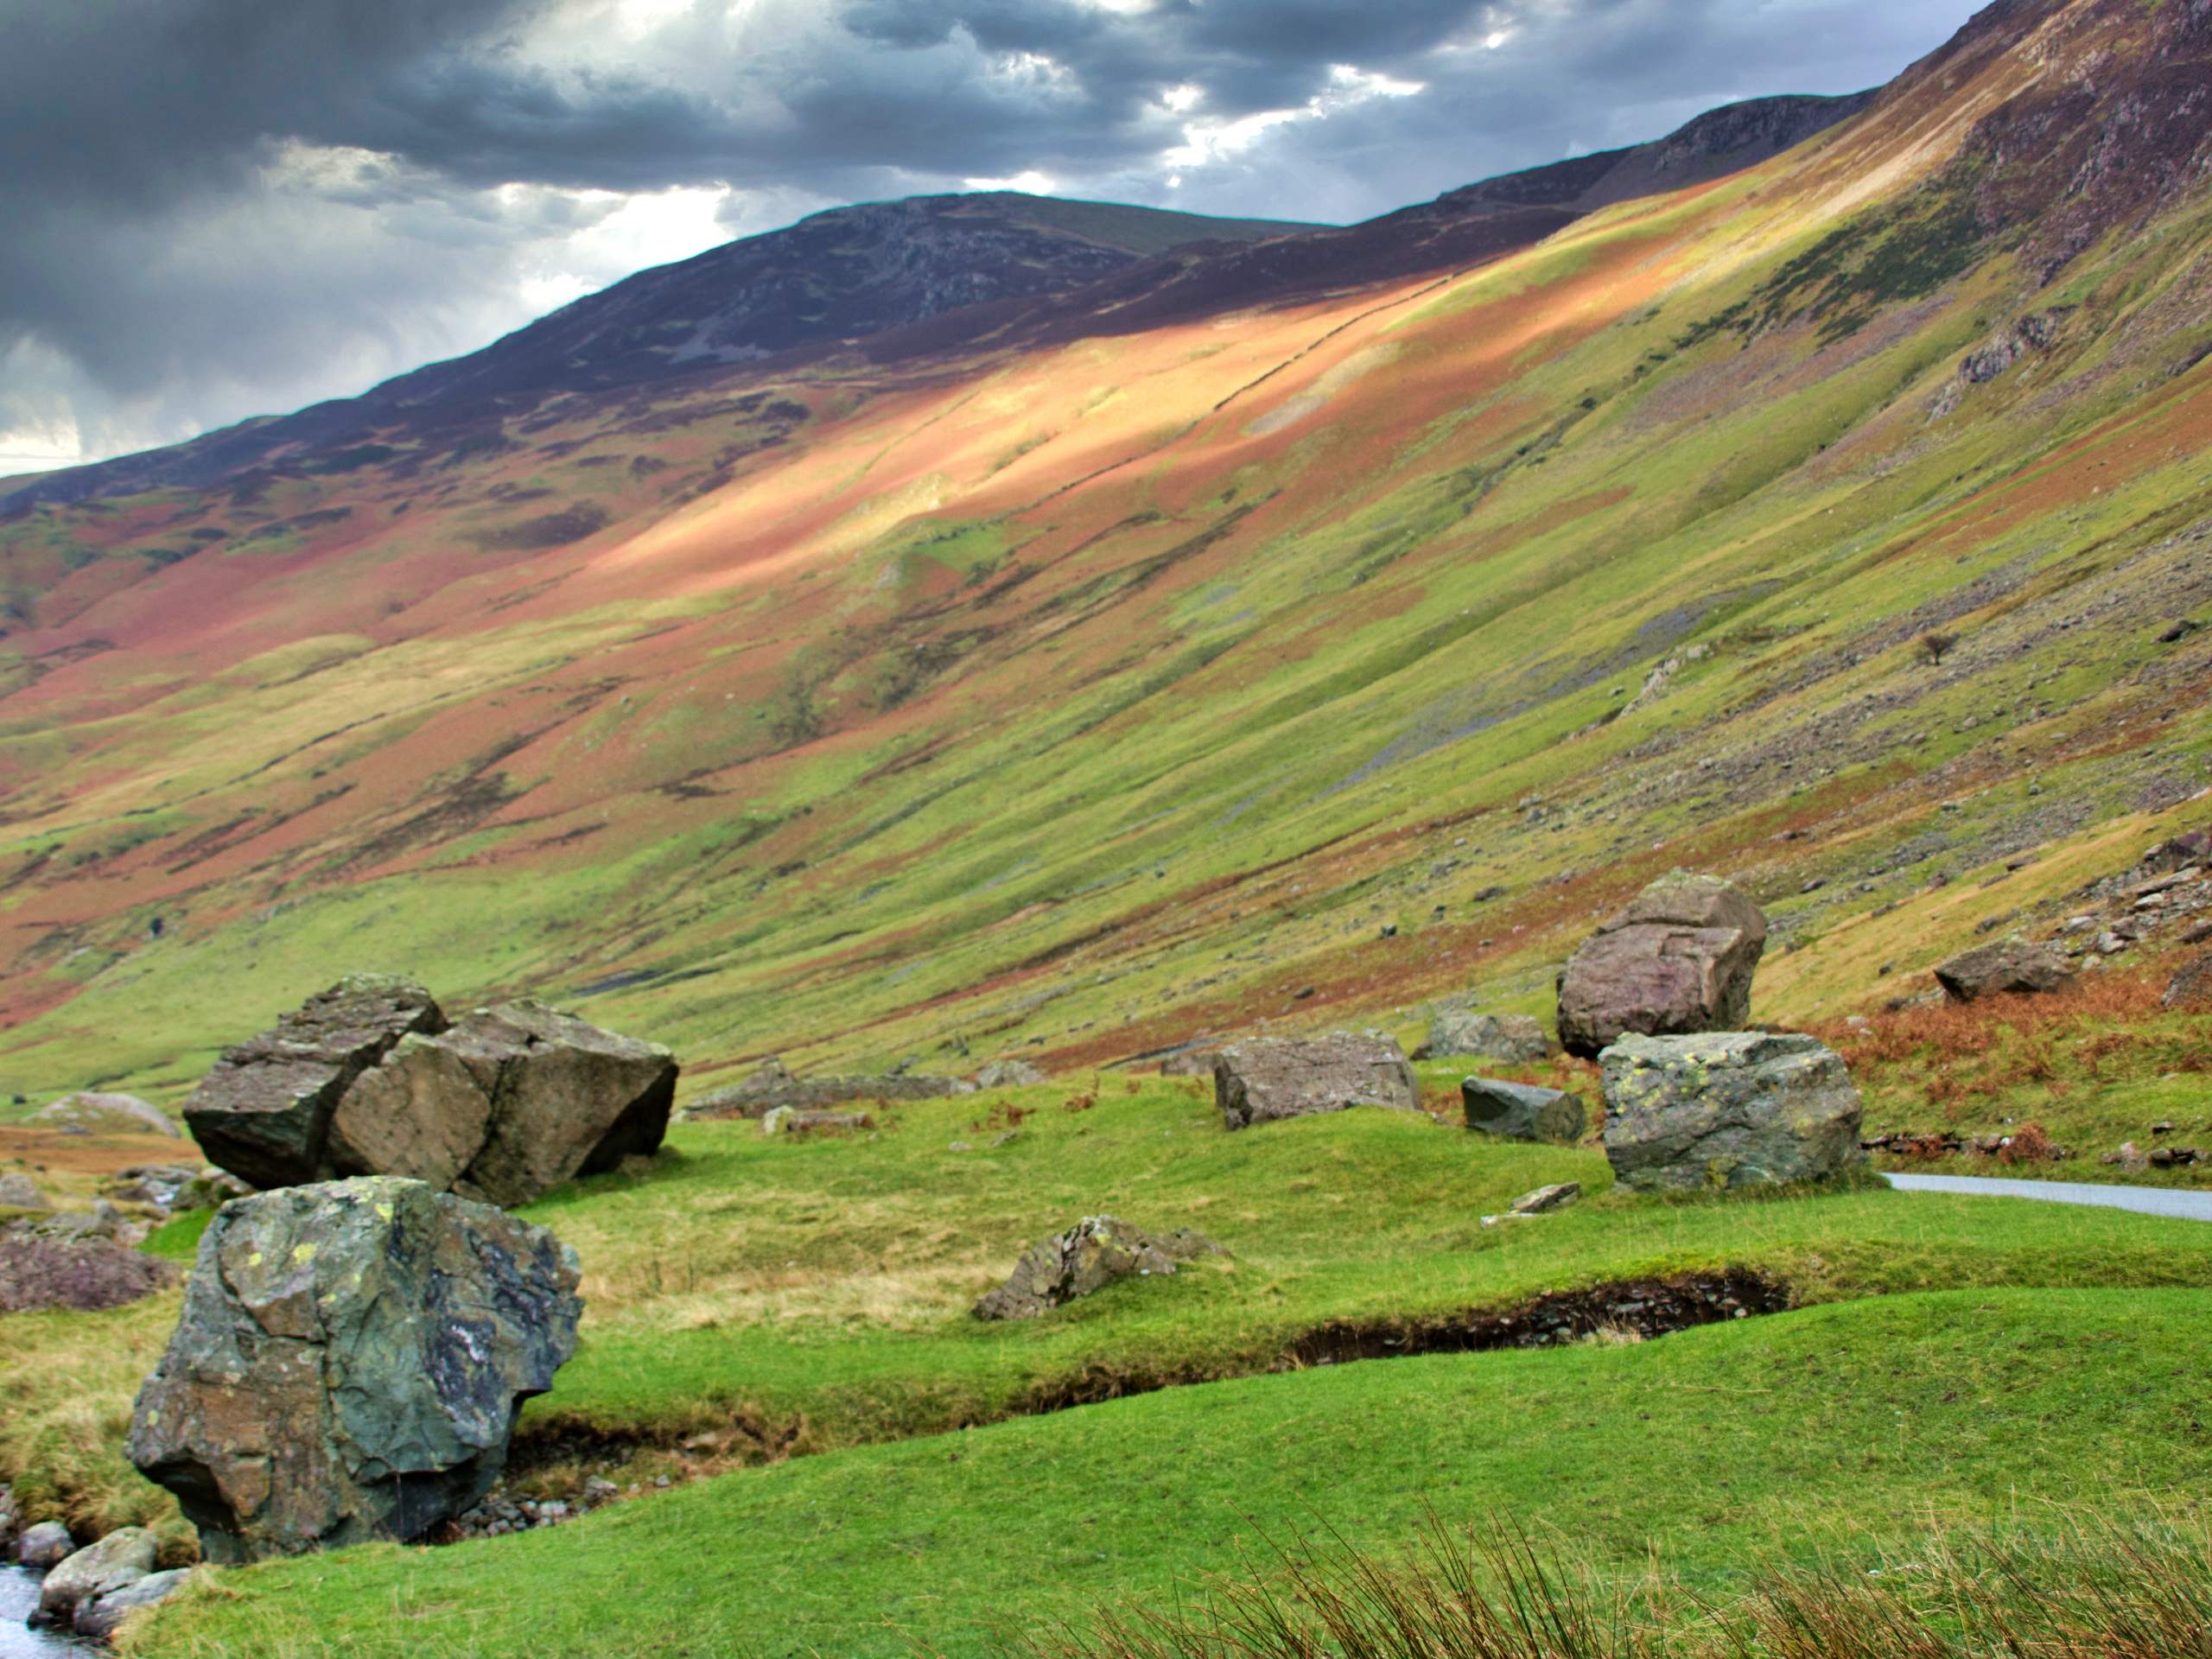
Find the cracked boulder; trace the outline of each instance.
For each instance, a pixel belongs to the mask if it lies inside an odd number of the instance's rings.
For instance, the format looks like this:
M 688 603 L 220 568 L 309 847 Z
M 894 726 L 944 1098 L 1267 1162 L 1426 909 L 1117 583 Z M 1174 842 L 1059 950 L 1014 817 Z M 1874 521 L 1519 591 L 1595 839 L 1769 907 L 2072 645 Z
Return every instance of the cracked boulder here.
M 1662 1037 L 1626 1036 L 1600 1056 L 1606 1109 L 1602 1141 L 1618 1181 L 1631 1188 L 1695 1191 L 1828 1179 L 1864 1170 L 1868 1160 L 1860 1142 L 1861 1102 L 1841 1058 L 1809 1035 L 1753 1032 Z
M 1573 953 L 1559 982 L 1558 1027 L 1560 1043 L 1570 1053 L 1589 1059 L 1624 1034 L 1663 1035 L 1739 1028 L 1748 1020 L 1753 976 L 1767 940 L 1767 922 L 1756 903 L 1733 884 L 1714 877 L 1677 871 L 1654 882 Z
M 2004 994 L 2046 994 L 2067 988 L 2075 982 L 2075 969 L 2064 956 L 2053 946 L 2017 939 L 2008 939 L 1985 945 L 1955 957 L 1935 969 L 1936 976 L 1948 995 L 1961 1003 Z
M 367 1541 L 415 1539 L 476 1504 L 502 1472 L 518 1408 L 546 1389 L 575 1349 L 580 1307 L 576 1258 L 547 1230 L 413 1180 L 369 1179 L 281 1189 L 233 1202 L 217 1213 L 202 1240 L 178 1326 L 158 1367 L 140 1391 L 125 1450 L 140 1471 L 175 1494 L 208 1561 L 226 1565 Z
M 1112 1217 L 1088 1217 L 1067 1231 L 1039 1242 L 1026 1252 L 1009 1280 L 975 1305 L 974 1317 L 986 1321 L 1038 1318 L 1057 1307 L 1130 1277 L 1173 1274 L 1182 1265 L 1202 1255 L 1222 1253 L 1219 1247 L 1203 1235 L 1186 1229 L 1156 1236 Z
M 1310 1038 L 1254 1039 L 1224 1046 L 1214 1057 L 1213 1072 L 1217 1103 L 1229 1128 L 1370 1105 L 1410 1112 L 1420 1110 L 1418 1082 L 1395 1037 L 1338 1033 Z
M 183 1109 L 188 1128 L 210 1160 L 257 1188 L 278 1187 L 321 1179 L 330 1173 L 327 1154 L 330 1119 L 348 1087 L 410 1033 L 442 1032 L 447 1021 L 430 994 L 421 986 L 393 976 L 368 975 L 348 977 L 282 1017 L 274 1028 L 226 1051 Z

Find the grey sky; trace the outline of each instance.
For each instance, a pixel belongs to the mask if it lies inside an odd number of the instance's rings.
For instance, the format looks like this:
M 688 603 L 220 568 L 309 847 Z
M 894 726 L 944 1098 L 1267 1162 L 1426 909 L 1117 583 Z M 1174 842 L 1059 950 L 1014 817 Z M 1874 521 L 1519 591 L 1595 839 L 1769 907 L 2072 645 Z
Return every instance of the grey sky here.
M 423 361 L 474 348 L 550 308 L 632 270 L 845 201 L 1000 183 L 1240 215 L 1359 219 L 1497 172 L 1660 134 L 1714 104 L 1770 92 L 1849 91 L 1883 81 L 1953 34 L 1974 9 L 1964 0 L 0 0 L 0 474 L 169 442 L 232 420 L 352 392 Z

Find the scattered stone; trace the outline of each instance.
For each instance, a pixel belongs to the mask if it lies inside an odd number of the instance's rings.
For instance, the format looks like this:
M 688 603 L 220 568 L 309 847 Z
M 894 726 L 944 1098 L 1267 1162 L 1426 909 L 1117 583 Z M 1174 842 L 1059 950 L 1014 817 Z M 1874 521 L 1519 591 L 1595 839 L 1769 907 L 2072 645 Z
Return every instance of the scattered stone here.
M 536 1002 L 519 1001 L 473 1012 L 439 1035 L 406 1034 L 345 1090 L 330 1117 L 324 1166 L 337 1176 L 394 1175 L 507 1207 L 525 1203 L 569 1179 L 613 1170 L 627 1157 L 652 1155 L 664 1137 L 679 1069 L 666 1047 L 613 1033 Z
M 15 1558 L 18 1565 L 33 1571 L 46 1571 L 57 1566 L 75 1551 L 76 1546 L 66 1527 L 55 1522 L 43 1522 L 23 1530 L 15 1544 Z
M 141 1527 L 125 1527 L 74 1553 L 53 1567 L 41 1584 L 39 1603 L 31 1622 L 35 1625 L 66 1626 L 72 1623 L 78 1606 L 142 1580 L 155 1569 L 158 1546 L 153 1533 Z
M 282 1189 L 226 1205 L 204 1235 L 175 1335 L 138 1397 L 126 1452 L 143 1474 L 173 1491 L 200 1533 L 203 1559 L 224 1565 L 380 1539 L 412 1540 L 470 1509 L 501 1473 L 518 1407 L 546 1389 L 575 1349 L 580 1307 L 576 1258 L 545 1230 L 418 1182 L 382 1177 Z
M 1339 1033 L 1306 1039 L 1261 1039 L 1227 1046 L 1217 1054 L 1213 1071 L 1217 1103 L 1229 1128 L 1370 1105 L 1405 1111 L 1420 1110 L 1418 1083 L 1395 1037 Z
M 194 1575 L 191 1568 L 151 1573 L 77 1605 L 73 1625 L 78 1636 L 102 1642 L 111 1640 L 130 1614 L 140 1608 L 156 1605 L 183 1589 Z
M 980 1320 L 1035 1319 L 1071 1300 L 1090 1295 L 1126 1277 L 1172 1274 L 1199 1255 L 1221 1253 L 1219 1247 L 1203 1235 L 1185 1229 L 1159 1237 L 1112 1217 L 1087 1217 L 1067 1231 L 1040 1242 L 1027 1251 L 1007 1281 L 977 1302 L 972 1314 Z
M 2178 619 L 2172 623 L 2158 635 L 2158 643 L 2170 645 L 2178 643 L 2201 630 L 2202 625 L 2190 619 Z
M 1046 1074 L 1034 1065 L 1021 1059 L 1003 1059 L 988 1064 L 976 1073 L 974 1081 L 978 1090 L 1042 1084 L 1048 1080 Z
M 327 1143 L 331 1116 L 349 1085 L 408 1034 L 443 1031 L 445 1017 L 426 988 L 391 975 L 353 976 L 309 999 L 270 1030 L 227 1050 L 185 1106 L 184 1116 L 194 1137 L 212 1160 L 256 1187 L 277 1187 L 316 1179 L 327 1172 Z
M 1573 1203 L 1582 1195 L 1580 1183 L 1568 1182 L 1546 1185 L 1517 1198 L 1509 1207 L 1509 1214 L 1519 1217 L 1530 1217 L 1550 1213 Z
M 2169 1008 L 2202 1011 L 2212 1009 L 2212 955 L 2200 957 L 2185 964 L 2171 977 L 2162 998 L 2163 1005 Z
M 688 1107 L 685 1116 L 691 1119 L 740 1118 L 758 1120 L 777 1107 L 812 1110 L 862 1100 L 918 1100 L 975 1093 L 977 1085 L 965 1079 L 895 1072 L 880 1076 L 795 1077 L 778 1058 L 770 1057 L 743 1081 L 713 1091 Z
M 2051 946 L 2010 938 L 1975 949 L 1953 957 L 1936 969 L 1935 975 L 1948 996 L 1963 1003 L 2000 994 L 2049 994 L 2070 987 L 2075 976 L 2065 957 Z
M 0 1173 L 0 1209 L 48 1212 L 52 1207 L 50 1201 L 28 1175 L 18 1172 Z
M 1571 1145 L 1583 1136 L 1587 1121 L 1585 1105 L 1578 1096 L 1560 1090 L 1471 1076 L 1461 1084 L 1465 1126 L 1470 1129 L 1510 1139 Z
M 1626 1036 L 1600 1056 L 1607 1113 L 1603 1132 L 1605 1152 L 1619 1181 L 1632 1188 L 1696 1190 L 1823 1179 L 1865 1168 L 1867 1160 L 1860 1143 L 1861 1102 L 1840 1057 L 1810 1036 L 1795 1033 L 1720 1033 L 1684 1036 Z
M 1662 1035 L 1739 1027 L 1748 1020 L 1753 975 L 1767 939 L 1766 918 L 1742 890 L 1720 879 L 1677 871 L 1654 882 L 1574 953 L 1560 979 L 1558 1027 L 1561 1044 L 1570 1053 L 1592 1058 L 1623 1034 Z
M 1481 1058 L 1511 1064 L 1536 1064 L 1550 1058 L 1554 1045 L 1538 1020 L 1530 1016 L 1479 1014 L 1465 1007 L 1440 1007 L 1432 1022 L 1427 1039 L 1413 1054 L 1414 1060 L 1453 1058 Z
M 181 1132 L 165 1114 L 149 1102 L 128 1094 L 80 1091 L 61 1097 L 32 1116 L 30 1122 L 40 1126 L 83 1131 L 95 1135 L 155 1135 L 181 1139 Z
M 2148 1166 L 2149 1160 L 2133 1141 L 2128 1141 L 2114 1152 L 2103 1156 L 2099 1161 L 2107 1166 L 2116 1166 L 2129 1173 L 2138 1173 Z

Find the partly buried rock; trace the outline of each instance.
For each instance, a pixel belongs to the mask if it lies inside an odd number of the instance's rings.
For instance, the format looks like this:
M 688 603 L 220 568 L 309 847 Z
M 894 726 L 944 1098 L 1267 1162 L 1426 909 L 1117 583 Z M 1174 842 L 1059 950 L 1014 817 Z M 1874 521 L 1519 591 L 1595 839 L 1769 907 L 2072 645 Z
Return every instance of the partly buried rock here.
M 1509 1214 L 1516 1217 L 1532 1217 L 1550 1213 L 1574 1203 L 1581 1197 L 1582 1189 L 1579 1182 L 1567 1182 L 1546 1185 L 1517 1198 L 1509 1208 Z
M 96 1311 L 133 1303 L 172 1282 L 175 1274 L 168 1264 L 98 1232 L 96 1217 L 58 1216 L 47 1220 L 16 1221 L 0 1227 L 0 1314 L 50 1310 Z
M 873 1117 L 865 1113 L 801 1109 L 789 1107 L 775 1107 L 765 1114 L 760 1120 L 763 1135 L 804 1135 L 816 1133 L 855 1133 L 874 1128 Z
M 1586 1113 L 1580 1097 L 1561 1090 L 1482 1077 L 1468 1077 L 1461 1083 L 1465 1127 L 1504 1138 L 1570 1145 L 1580 1139 L 1586 1127 Z
M 281 1018 L 275 1028 L 226 1050 L 186 1105 L 183 1113 L 191 1133 L 209 1159 L 255 1187 L 276 1187 L 321 1179 L 332 1173 L 327 1158 L 329 1121 L 348 1086 L 410 1033 L 440 1033 L 447 1024 L 442 1011 L 426 988 L 391 975 L 349 976 Z
M 964 1079 L 906 1073 L 870 1076 L 798 1077 L 773 1055 L 762 1061 L 752 1074 L 736 1084 L 718 1089 L 692 1103 L 684 1111 L 687 1118 L 761 1118 L 778 1107 L 805 1111 L 862 1100 L 917 1100 L 974 1093 L 977 1085 Z
M 393 1174 L 505 1206 L 524 1204 L 565 1179 L 614 1169 L 626 1157 L 654 1154 L 664 1137 L 679 1070 L 667 1048 L 611 1033 L 533 1001 L 476 1010 L 441 1034 L 408 1034 L 345 1091 L 329 1121 L 326 1162 L 336 1174 Z
M 75 1551 L 76 1546 L 67 1528 L 55 1522 L 42 1522 L 23 1530 L 15 1545 L 16 1563 L 31 1571 L 44 1571 L 57 1566 Z
M 2163 1006 L 2171 1008 L 2197 1011 L 2212 1010 L 2212 954 L 2198 957 L 2183 966 L 2171 978 L 2163 996 Z
M 1066 1232 L 1039 1242 L 1026 1253 L 1007 1283 L 979 1300 L 972 1313 L 984 1321 L 1036 1318 L 1071 1300 L 1087 1296 L 1128 1276 L 1176 1274 L 1179 1266 L 1204 1254 L 1220 1254 L 1220 1248 L 1203 1235 L 1183 1229 L 1161 1238 L 1113 1217 L 1088 1217 Z
M 1560 1043 L 1570 1053 L 1591 1058 L 1624 1033 L 1673 1034 L 1740 1027 L 1748 1019 L 1753 976 L 1768 933 L 1764 914 L 1747 895 L 1726 880 L 1677 871 L 1654 882 L 1574 953 L 1560 980 L 1558 1024 Z
M 142 1098 L 127 1094 L 79 1091 L 58 1099 L 33 1116 L 30 1121 L 37 1125 L 99 1135 L 155 1135 L 181 1139 L 178 1128 L 159 1109 Z
M 1963 1002 L 1999 994 L 2041 994 L 2059 991 L 2071 985 L 2075 973 L 2066 957 L 2053 946 L 2008 938 L 1957 955 L 1935 969 L 1936 977 L 1949 997 Z
M 104 1642 L 111 1640 L 131 1611 L 159 1604 L 181 1590 L 194 1578 L 192 1568 L 152 1573 L 77 1605 L 73 1625 L 78 1636 Z
M 155 1570 L 158 1546 L 153 1533 L 143 1528 L 124 1527 L 70 1555 L 51 1570 L 41 1586 L 39 1604 L 31 1621 L 35 1625 L 69 1625 L 80 1606 L 143 1580 Z
M 175 1334 L 138 1398 L 126 1452 L 145 1475 L 175 1493 L 208 1561 L 226 1564 L 380 1539 L 410 1540 L 469 1510 L 501 1473 L 518 1407 L 548 1388 L 574 1351 L 580 1309 L 576 1258 L 545 1230 L 411 1180 L 373 1179 L 283 1189 L 234 1202 L 217 1213 L 202 1240 Z
M 1607 1114 L 1603 1131 L 1604 1147 L 1618 1181 L 1633 1188 L 1689 1190 L 1809 1181 L 1843 1175 L 1867 1166 L 1860 1140 L 1861 1102 L 1841 1058 L 1813 1038 L 1796 1033 L 1722 1033 L 1661 1038 L 1626 1036 L 1601 1055 Z
M 1482 1058 L 1512 1064 L 1535 1064 L 1550 1058 L 1553 1044 L 1539 1021 L 1531 1016 L 1479 1014 L 1465 1007 L 1440 1008 L 1432 1023 L 1428 1038 L 1414 1053 L 1414 1059 L 1459 1058 Z
M 1046 1074 L 1033 1064 L 1021 1059 L 1001 1059 L 987 1065 L 976 1074 L 974 1081 L 978 1090 L 1042 1084 L 1048 1080 Z
M 276 1029 L 227 1052 L 186 1107 L 187 1120 L 213 1160 L 234 1174 L 264 1189 L 362 1175 L 397 1175 L 505 1205 L 524 1203 L 568 1178 L 613 1169 L 626 1156 L 654 1153 L 664 1135 L 678 1069 L 665 1048 L 615 1034 L 531 1001 L 476 1010 L 451 1026 L 426 990 L 401 979 L 365 976 L 342 982 L 283 1020 Z
M 1389 1036 L 1339 1033 L 1306 1039 L 1256 1039 L 1228 1046 L 1216 1054 L 1213 1071 L 1217 1103 L 1229 1128 L 1370 1105 L 1406 1111 L 1420 1110 L 1417 1081 L 1395 1039 Z
M 29 1176 L 20 1172 L 0 1172 L 0 1210 L 12 1210 L 29 1211 L 46 1211 L 51 1209 L 51 1203 Z

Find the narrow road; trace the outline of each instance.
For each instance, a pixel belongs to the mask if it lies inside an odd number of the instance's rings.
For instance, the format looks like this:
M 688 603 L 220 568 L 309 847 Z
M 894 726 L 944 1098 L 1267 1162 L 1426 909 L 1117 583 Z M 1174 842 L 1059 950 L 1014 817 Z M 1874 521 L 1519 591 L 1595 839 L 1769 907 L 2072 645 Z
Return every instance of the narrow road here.
M 2212 1192 L 2095 1184 L 1953 1176 L 1885 1173 L 1891 1186 L 1902 1191 L 2016 1198 L 2087 1206 L 2115 1208 L 2167 1217 L 2212 1222 Z

